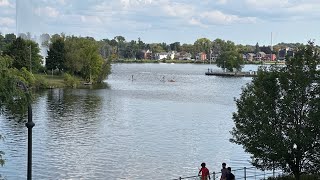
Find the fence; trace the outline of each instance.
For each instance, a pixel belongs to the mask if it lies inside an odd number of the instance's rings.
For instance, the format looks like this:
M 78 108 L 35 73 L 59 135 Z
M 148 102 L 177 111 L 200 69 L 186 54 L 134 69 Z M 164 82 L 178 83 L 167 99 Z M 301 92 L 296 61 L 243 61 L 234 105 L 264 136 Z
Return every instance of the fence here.
M 266 179 L 269 177 L 276 177 L 283 174 L 282 171 L 264 171 L 258 170 L 254 167 L 242 167 L 244 168 L 232 169 L 232 173 L 235 175 L 235 179 L 238 180 L 257 180 Z M 199 180 L 201 176 L 190 176 L 188 177 L 180 177 L 176 179 L 172 179 L 175 180 Z M 212 180 L 220 180 L 221 172 L 214 172 L 210 174 Z

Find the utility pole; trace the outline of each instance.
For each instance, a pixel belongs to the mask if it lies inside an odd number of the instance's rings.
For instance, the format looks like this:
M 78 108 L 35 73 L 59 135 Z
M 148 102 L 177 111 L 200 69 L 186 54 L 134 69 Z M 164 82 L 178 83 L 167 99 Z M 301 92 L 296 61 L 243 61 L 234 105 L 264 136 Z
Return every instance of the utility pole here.
M 29 70 L 32 74 L 32 67 L 31 54 L 31 44 L 29 47 L 29 57 L 30 65 Z

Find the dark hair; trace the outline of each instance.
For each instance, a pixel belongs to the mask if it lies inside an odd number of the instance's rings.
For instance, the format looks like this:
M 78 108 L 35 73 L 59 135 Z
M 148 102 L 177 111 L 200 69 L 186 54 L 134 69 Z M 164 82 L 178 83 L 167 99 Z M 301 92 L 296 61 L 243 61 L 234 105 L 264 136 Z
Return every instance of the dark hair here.
M 226 163 L 222 163 L 222 166 L 226 166 Z
M 230 171 L 231 171 L 231 167 L 226 168 Z
M 207 165 L 203 162 L 202 164 L 201 162 L 201 166 L 204 167 Z

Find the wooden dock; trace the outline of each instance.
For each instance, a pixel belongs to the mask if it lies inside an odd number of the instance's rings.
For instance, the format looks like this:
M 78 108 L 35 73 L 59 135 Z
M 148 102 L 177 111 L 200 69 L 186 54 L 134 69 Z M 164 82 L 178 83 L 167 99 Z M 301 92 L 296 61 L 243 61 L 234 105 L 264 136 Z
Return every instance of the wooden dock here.
M 205 75 L 211 76 L 215 76 L 230 77 L 253 77 L 257 76 L 257 72 L 255 71 L 252 71 L 248 72 L 205 72 Z

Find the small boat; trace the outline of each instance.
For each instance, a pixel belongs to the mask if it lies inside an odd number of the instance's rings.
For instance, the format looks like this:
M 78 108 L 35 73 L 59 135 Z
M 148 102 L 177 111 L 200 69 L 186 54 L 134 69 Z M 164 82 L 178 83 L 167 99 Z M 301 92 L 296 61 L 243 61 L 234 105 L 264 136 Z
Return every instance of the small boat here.
M 169 80 L 167 81 L 169 82 L 177 82 L 175 80 L 171 79 Z
M 83 85 L 92 85 L 92 82 L 84 82 Z

